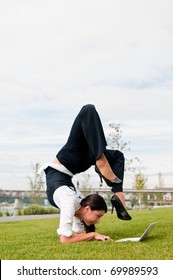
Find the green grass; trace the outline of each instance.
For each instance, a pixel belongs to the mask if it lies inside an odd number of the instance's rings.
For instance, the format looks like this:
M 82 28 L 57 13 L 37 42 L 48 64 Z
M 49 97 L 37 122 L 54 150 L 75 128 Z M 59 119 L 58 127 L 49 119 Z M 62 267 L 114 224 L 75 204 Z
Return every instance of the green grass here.
M 113 240 L 125 237 L 131 237 L 140 236 L 149 223 L 157 221 L 158 223 L 151 233 L 149 237 L 146 241 L 135 243 L 118 243 L 111 241 L 92 241 L 76 243 L 61 244 L 58 239 L 56 234 L 56 230 L 58 223 L 58 219 L 46 219 L 0 223 L 0 259 L 3 260 L 84 260 L 173 260 L 173 208 L 165 208 L 163 209 L 136 211 L 131 211 L 130 213 L 133 217 L 132 221 L 124 221 L 117 219 L 116 214 L 106 214 L 96 228 L 98 232 L 111 236 Z

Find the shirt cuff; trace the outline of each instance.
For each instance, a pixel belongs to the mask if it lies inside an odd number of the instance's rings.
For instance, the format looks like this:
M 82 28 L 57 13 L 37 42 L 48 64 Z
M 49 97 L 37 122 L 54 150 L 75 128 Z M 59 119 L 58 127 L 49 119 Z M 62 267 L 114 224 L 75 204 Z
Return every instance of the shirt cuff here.
M 57 231 L 58 236 L 63 235 L 67 237 L 71 237 L 73 233 L 72 230 L 65 229 L 64 231 L 62 228 L 62 230 L 58 228 Z

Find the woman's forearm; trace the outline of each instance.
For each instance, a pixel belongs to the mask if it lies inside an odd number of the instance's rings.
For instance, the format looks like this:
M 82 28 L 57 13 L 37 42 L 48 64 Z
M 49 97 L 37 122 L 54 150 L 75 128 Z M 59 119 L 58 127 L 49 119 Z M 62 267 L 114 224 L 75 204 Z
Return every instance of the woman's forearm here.
M 108 236 L 100 234 L 95 232 L 91 232 L 87 233 L 83 232 L 83 233 L 72 235 L 74 236 L 68 237 L 67 237 L 63 235 L 60 236 L 60 242 L 63 243 L 82 242 L 80 241 L 100 240 L 103 241 L 110 240 L 112 239 Z
M 83 233 L 72 235 L 74 236 L 68 237 L 67 237 L 63 235 L 60 236 L 60 242 L 63 243 L 68 243 L 77 242 L 86 241 L 93 240 L 94 238 L 95 232 L 91 232 L 87 233 L 83 232 Z

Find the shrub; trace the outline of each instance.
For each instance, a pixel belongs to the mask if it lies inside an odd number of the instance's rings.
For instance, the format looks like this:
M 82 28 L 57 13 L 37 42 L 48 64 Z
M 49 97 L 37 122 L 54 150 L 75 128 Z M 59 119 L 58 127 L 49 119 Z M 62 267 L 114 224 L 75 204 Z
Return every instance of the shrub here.
M 9 212 L 7 210 L 5 213 L 7 217 L 10 216 L 11 216 Z
M 52 207 L 43 207 L 39 205 L 35 204 L 33 204 L 28 206 L 23 210 L 23 214 L 26 215 L 35 215 L 50 214 L 55 214 L 59 213 L 59 209 L 56 209 Z
M 17 214 L 17 216 L 19 216 L 23 215 L 23 211 L 20 209 L 18 209 Z
M 45 208 L 46 214 L 59 214 L 60 212 L 61 211 L 57 208 L 49 207 L 47 207 Z

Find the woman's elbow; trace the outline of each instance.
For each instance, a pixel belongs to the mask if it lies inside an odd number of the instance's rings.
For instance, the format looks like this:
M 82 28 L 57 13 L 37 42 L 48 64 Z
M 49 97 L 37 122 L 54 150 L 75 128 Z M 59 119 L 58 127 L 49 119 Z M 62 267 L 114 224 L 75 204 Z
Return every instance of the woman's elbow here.
M 70 237 L 67 237 L 63 235 L 60 235 L 59 241 L 61 242 L 59 243 L 66 243 L 70 242 Z

